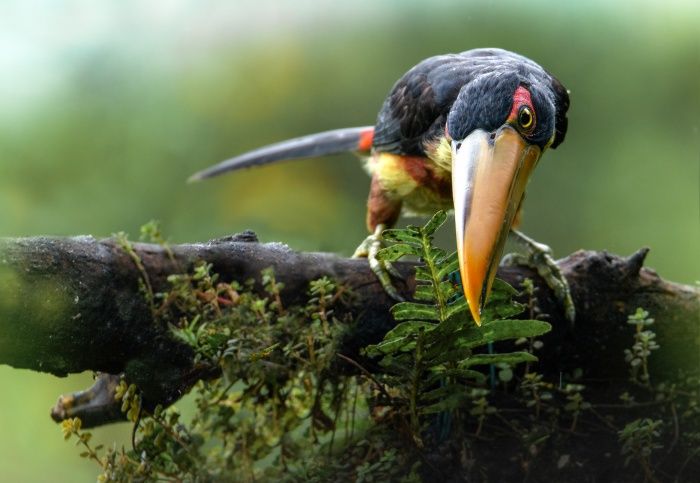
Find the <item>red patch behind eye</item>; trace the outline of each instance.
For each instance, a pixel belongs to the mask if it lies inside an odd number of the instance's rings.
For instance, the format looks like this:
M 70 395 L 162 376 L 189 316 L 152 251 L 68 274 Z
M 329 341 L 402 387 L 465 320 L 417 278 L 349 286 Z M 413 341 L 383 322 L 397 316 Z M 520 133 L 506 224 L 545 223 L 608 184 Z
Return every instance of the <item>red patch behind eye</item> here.
M 528 106 L 534 114 L 535 110 L 532 103 L 531 96 L 530 92 L 523 86 L 519 86 L 516 90 L 513 97 L 513 103 L 511 111 L 508 118 L 509 121 L 515 120 L 518 116 L 518 112 L 521 106 L 524 105 Z

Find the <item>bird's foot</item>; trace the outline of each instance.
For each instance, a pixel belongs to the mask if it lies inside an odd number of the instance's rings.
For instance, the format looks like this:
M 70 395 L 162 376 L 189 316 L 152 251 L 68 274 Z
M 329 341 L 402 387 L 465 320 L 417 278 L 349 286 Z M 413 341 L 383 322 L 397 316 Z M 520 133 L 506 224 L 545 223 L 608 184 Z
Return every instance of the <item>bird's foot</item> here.
M 382 233 L 385 227 L 383 224 L 379 224 L 375 229 L 374 233 L 370 234 L 358 247 L 353 254 L 353 258 L 367 258 L 369 263 L 370 268 L 380 282 L 384 289 L 390 297 L 400 302 L 405 300 L 398 292 L 392 283 L 391 277 L 402 278 L 401 274 L 398 272 L 391 262 L 379 259 L 377 255 L 380 249 L 384 247 Z
M 572 324 L 575 320 L 575 307 L 571 295 L 569 284 L 562 274 L 560 269 L 556 262 L 552 256 L 552 251 L 549 246 L 539 243 L 516 230 L 511 231 L 514 238 L 525 250 L 528 254 L 513 253 L 506 255 L 501 263 L 506 266 L 524 265 L 533 267 L 554 292 L 556 297 L 563 305 L 566 317 Z

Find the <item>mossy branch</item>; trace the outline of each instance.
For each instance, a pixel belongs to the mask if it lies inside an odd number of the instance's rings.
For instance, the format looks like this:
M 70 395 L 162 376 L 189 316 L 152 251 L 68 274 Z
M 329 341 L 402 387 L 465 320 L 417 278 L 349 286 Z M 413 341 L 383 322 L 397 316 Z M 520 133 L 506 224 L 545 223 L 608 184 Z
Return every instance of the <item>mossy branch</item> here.
M 210 263 L 223 280 L 257 279 L 257 288 L 263 292 L 262 270 L 272 266 L 278 281 L 285 287 L 279 293 L 284 307 L 306 301 L 310 282 L 326 275 L 351 291 L 354 296 L 336 304 L 335 313 L 354 321 L 337 351 L 354 360 L 361 360 L 360 348 L 379 341 L 394 324 L 389 311 L 392 303 L 363 260 L 343 258 L 332 254 L 295 252 L 280 243 L 260 244 L 253 233 L 245 233 L 200 244 L 188 244 L 165 247 L 156 244 L 132 243 L 133 253 L 127 253 L 118 239 L 97 240 L 91 237 L 0 239 L 0 363 L 61 376 L 89 370 L 112 374 L 126 373 L 128 380 L 140 387 L 146 404 L 168 404 L 183 395 L 199 378 L 217 376 L 217 369 L 196 362 L 192 348 L 172 336 L 168 329 L 153 321 L 153 312 L 139 282 L 145 269 L 154 292 L 167 290 L 167 276 L 188 271 L 199 261 Z M 654 370 L 664 373 L 700 365 L 700 292 L 697 288 L 665 281 L 643 266 L 646 248 L 626 258 L 599 252 L 578 251 L 558 263 L 570 284 L 577 311 L 576 325 L 568 324 L 552 293 L 532 270 L 526 267 L 502 268 L 497 275 L 518 289 L 525 278 L 535 281 L 535 306 L 555 328 L 543 338 L 544 346 L 539 352 L 539 372 L 553 374 L 581 367 L 590 378 L 627 378 L 629 369 L 623 357 L 618 357 L 631 342 L 626 317 L 638 307 L 644 307 L 656 321 L 657 342 L 668 353 L 678 357 L 655 362 Z M 93 391 L 62 398 L 53 413 L 56 420 L 79 415 L 91 425 L 109 422 L 117 416 L 103 392 L 113 390 L 114 381 L 104 374 Z M 413 263 L 400 262 L 395 264 L 406 280 L 397 287 L 407 297 L 414 290 Z M 142 268 L 133 262 L 134 254 L 141 260 Z

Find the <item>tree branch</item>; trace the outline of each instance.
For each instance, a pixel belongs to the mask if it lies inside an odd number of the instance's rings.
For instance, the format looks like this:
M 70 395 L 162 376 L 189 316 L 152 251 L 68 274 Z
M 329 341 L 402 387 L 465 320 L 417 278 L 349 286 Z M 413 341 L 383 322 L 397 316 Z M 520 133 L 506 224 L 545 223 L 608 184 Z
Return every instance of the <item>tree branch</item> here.
M 55 420 L 80 415 L 91 425 L 112 421 L 121 416 L 114 412 L 114 401 L 110 399 L 115 383 L 112 374 L 124 374 L 143 391 L 144 402 L 168 404 L 182 396 L 199 378 L 217 375 L 216 369 L 195 364 L 192 350 L 153 320 L 149 305 L 139 289 L 140 270 L 115 239 L 97 240 L 91 237 L 39 238 L 0 239 L 0 363 L 61 376 L 88 370 L 103 372 L 92 389 L 62 398 L 52 412 Z M 555 327 L 544 339 L 544 348 L 539 352 L 541 372 L 554 373 L 583 368 L 588 378 L 626 378 L 628 368 L 621 354 L 632 342 L 632 333 L 625 320 L 638 307 L 646 308 L 655 319 L 658 342 L 670 356 L 654 365 L 658 373 L 696 367 L 700 362 L 700 291 L 696 288 L 664 281 L 652 270 L 642 267 L 647 248 L 625 258 L 601 252 L 579 251 L 558 262 L 569 283 L 578 314 L 575 326 L 568 324 L 550 290 L 529 267 L 503 267 L 497 275 L 517 288 L 526 277 L 535 281 L 537 307 Z M 304 303 L 310 281 L 326 275 L 354 291 L 353 301 L 335 308 L 336 313 L 352 315 L 353 329 L 341 342 L 339 352 L 358 361 L 360 348 L 379 341 L 393 324 L 388 308 L 393 304 L 369 269 L 365 260 L 342 258 L 332 254 L 295 252 L 280 243 L 259 244 L 253 233 L 245 233 L 200 244 L 171 246 L 172 256 L 160 245 L 134 243 L 134 248 L 155 291 L 168 291 L 167 275 L 187 272 L 197 262 L 205 259 L 224 280 L 259 280 L 261 269 L 273 266 L 278 280 L 285 285 L 281 295 L 285 304 Z M 404 296 L 410 296 L 414 284 L 411 263 L 396 263 L 405 280 L 397 286 Z

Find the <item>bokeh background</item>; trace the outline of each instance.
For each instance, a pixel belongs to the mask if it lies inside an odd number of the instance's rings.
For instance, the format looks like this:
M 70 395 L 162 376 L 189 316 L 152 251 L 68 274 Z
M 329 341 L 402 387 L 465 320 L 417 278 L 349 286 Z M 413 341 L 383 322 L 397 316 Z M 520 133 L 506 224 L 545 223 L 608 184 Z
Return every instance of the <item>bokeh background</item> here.
M 123 230 L 137 237 L 140 224 L 158 218 L 171 242 L 201 241 L 251 228 L 265 241 L 281 240 L 298 250 L 323 250 L 349 254 L 365 235 L 364 212 L 368 178 L 351 155 L 265 167 L 194 185 L 184 184 L 190 174 L 214 162 L 263 144 L 327 129 L 373 123 L 379 106 L 395 79 L 426 56 L 485 46 L 509 48 L 535 59 L 558 76 L 571 91 L 570 129 L 565 144 L 545 156 L 530 184 L 523 229 L 562 256 L 578 248 L 605 249 L 625 255 L 644 245 L 652 248 L 648 263 L 664 277 L 690 284 L 700 278 L 700 218 L 699 214 L 700 108 L 699 2 L 674 0 L 608 2 L 516 1 L 248 1 L 94 1 L 2 0 L 0 10 L 0 236 L 92 234 L 99 237 Z M 78 457 L 79 450 L 62 440 L 59 428 L 49 420 L 48 411 L 58 394 L 88 386 L 89 373 L 61 379 L 0 366 L 0 480 L 5 481 L 93 481 L 97 467 Z M 129 426 L 117 425 L 95 432 L 102 442 L 128 441 Z M 449 229 L 442 242 L 448 249 L 454 243 Z

